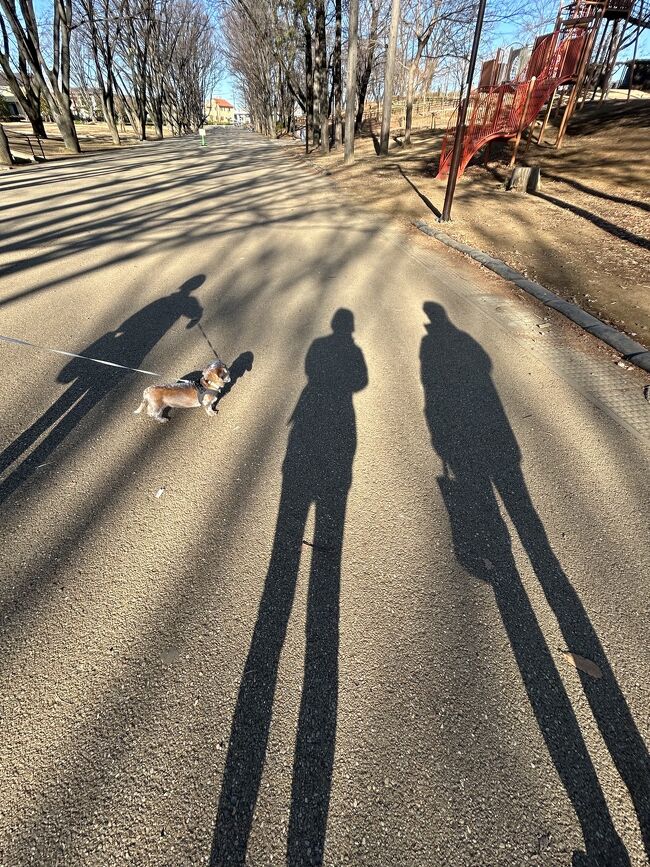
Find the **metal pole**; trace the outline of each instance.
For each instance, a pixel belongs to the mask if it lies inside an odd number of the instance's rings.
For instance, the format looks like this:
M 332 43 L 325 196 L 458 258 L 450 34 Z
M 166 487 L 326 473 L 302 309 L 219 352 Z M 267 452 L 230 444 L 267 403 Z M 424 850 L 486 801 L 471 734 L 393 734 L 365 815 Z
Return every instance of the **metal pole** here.
M 486 0 L 479 0 L 479 4 L 476 24 L 465 87 L 465 92 L 461 91 L 458 112 L 458 119 L 455 139 L 442 214 L 441 221 L 446 222 L 450 220 L 451 210 L 457 179 L 458 170 L 460 163 L 462 146 L 465 130 L 465 123 L 478 51 L 486 4 Z

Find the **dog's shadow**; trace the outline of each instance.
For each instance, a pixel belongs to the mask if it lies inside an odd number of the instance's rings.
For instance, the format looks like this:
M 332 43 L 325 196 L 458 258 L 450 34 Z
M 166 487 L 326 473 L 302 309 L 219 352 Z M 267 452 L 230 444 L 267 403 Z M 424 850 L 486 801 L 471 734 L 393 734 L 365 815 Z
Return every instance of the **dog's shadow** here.
M 247 372 L 253 369 L 254 355 L 252 351 L 247 351 L 240 354 L 228 367 L 231 378 L 230 382 L 223 388 L 218 397 L 212 405 L 214 409 L 232 389 L 240 378 Z M 203 370 L 195 370 L 181 377 L 182 379 L 198 383 L 202 376 Z

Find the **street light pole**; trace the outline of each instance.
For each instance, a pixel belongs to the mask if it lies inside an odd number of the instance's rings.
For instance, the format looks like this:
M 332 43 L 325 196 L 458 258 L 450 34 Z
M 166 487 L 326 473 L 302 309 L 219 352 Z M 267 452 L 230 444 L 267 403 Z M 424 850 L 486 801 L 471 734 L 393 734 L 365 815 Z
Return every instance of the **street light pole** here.
M 486 4 L 486 0 L 479 0 L 479 4 L 476 24 L 468 70 L 466 83 L 460 97 L 458 112 L 458 119 L 444 203 L 441 218 L 442 223 L 450 220 L 451 209 L 455 190 L 465 130 L 465 123 L 478 51 Z

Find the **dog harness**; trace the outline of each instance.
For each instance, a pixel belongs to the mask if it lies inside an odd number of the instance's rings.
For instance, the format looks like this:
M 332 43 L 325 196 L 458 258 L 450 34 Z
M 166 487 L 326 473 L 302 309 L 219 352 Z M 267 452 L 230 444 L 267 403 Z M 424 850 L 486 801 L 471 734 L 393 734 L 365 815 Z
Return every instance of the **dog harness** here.
M 219 399 L 219 392 L 213 388 L 206 388 L 200 383 L 193 383 L 197 391 L 197 397 L 200 406 L 204 407 L 209 404 L 204 403 L 204 398 L 209 395 L 213 396 L 209 403 L 213 403 Z

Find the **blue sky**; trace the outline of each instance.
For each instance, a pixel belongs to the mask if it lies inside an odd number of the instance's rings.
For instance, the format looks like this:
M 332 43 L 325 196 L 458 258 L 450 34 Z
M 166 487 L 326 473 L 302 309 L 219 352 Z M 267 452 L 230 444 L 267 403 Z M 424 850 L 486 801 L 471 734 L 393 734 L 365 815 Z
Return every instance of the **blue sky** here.
M 229 71 L 227 69 L 223 76 L 216 86 L 214 96 L 226 99 L 238 108 L 243 107 L 238 105 L 235 92 L 235 83 Z

